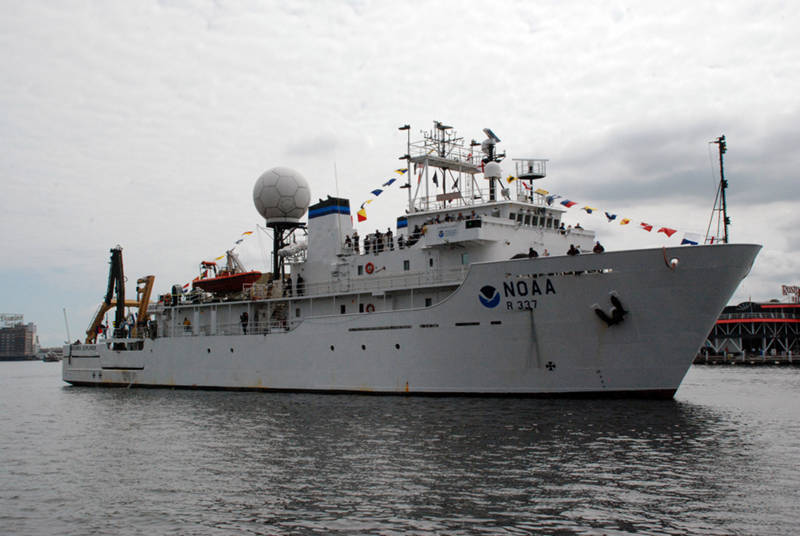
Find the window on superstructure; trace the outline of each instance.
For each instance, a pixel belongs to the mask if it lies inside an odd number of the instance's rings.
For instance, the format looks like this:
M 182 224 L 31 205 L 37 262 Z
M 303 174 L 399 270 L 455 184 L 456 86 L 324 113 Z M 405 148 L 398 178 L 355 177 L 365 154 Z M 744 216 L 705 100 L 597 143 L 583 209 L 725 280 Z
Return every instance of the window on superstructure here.
M 301 309 L 300 308 L 296 308 L 296 317 L 300 317 L 301 313 Z
M 461 256 L 461 264 L 464 265 L 468 265 L 469 263 L 469 257 L 468 253 L 462 253 Z
M 430 307 L 432 304 L 432 298 L 425 298 L 425 307 Z
M 524 223 L 526 225 L 530 225 L 531 223 L 531 216 L 530 214 L 526 214 L 525 216 Z
M 553 220 L 552 218 L 548 217 L 546 221 L 546 227 L 549 228 L 547 229 L 552 228 Z
M 405 271 L 409 271 L 410 269 L 410 260 L 404 260 L 403 263 L 403 270 Z
M 523 218 L 523 214 L 522 213 L 518 213 L 517 216 L 517 221 L 521 223 Z
M 515 220 L 516 218 L 516 213 L 512 212 L 510 212 L 509 217 L 510 220 Z
M 346 306 L 344 305 L 340 305 L 340 314 L 345 314 L 346 312 Z
M 358 265 L 357 268 L 357 274 L 360 275 L 358 276 L 363 275 L 363 265 Z

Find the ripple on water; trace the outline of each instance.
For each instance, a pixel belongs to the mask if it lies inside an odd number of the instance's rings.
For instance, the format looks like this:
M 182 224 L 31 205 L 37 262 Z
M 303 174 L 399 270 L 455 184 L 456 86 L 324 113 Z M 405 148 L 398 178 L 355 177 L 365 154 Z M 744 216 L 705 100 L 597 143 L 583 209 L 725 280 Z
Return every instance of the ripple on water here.
M 800 522 L 795 506 L 800 498 L 800 425 L 796 416 L 800 391 L 800 374 L 785 370 L 758 373 L 754 385 L 743 370 L 693 368 L 675 401 L 634 401 L 419 398 L 76 388 L 62 386 L 57 369 L 37 362 L 1 368 L 0 527 L 13 534 L 231 534 L 409 534 L 791 534 Z

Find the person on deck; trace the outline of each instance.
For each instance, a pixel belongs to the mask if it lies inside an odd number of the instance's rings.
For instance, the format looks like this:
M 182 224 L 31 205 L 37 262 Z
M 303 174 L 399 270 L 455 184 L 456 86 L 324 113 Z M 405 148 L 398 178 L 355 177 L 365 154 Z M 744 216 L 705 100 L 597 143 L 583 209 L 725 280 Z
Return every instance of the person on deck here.
M 247 311 L 244 311 L 240 316 L 240 321 L 242 326 L 243 332 L 243 334 L 247 334 L 247 329 L 249 321 L 249 316 Z
M 391 230 L 391 228 L 387 228 L 387 232 L 385 234 L 386 241 L 386 245 L 387 249 L 393 251 L 394 249 L 393 234 Z
M 579 255 L 580 251 L 576 248 L 574 244 L 571 244 L 569 250 L 567 251 L 567 255 L 574 256 Z
M 183 323 L 185 333 L 190 333 L 191 331 L 191 323 L 187 316 L 186 318 L 185 316 Z
M 593 248 L 593 252 L 596 254 L 599 254 L 604 252 L 604 248 L 600 243 L 598 240 Z
M 359 246 L 359 237 L 358 232 L 354 230 L 352 237 L 353 245 L 354 250 L 357 255 L 360 253 Z
M 530 258 L 534 258 L 539 256 L 537 251 L 535 250 L 531 247 L 530 249 L 529 247 L 528 257 Z

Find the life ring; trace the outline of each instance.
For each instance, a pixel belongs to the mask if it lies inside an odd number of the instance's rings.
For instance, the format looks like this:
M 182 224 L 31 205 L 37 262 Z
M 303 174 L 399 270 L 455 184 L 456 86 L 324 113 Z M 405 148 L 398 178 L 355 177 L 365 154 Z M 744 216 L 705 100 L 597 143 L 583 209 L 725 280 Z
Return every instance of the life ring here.
M 374 263 L 368 262 L 365 266 L 365 270 L 367 274 L 371 274 L 373 273 L 375 268 L 373 264 Z
M 370 303 L 366 305 L 365 310 L 367 313 L 371 313 L 375 311 L 375 308 L 373 304 L 371 303 Z

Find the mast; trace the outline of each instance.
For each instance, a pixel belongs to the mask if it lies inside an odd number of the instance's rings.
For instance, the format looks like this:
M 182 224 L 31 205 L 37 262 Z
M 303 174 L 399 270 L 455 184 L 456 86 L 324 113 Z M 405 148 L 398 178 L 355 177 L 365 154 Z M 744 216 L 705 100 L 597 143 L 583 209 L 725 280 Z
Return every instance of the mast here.
M 729 236 L 728 227 L 730 223 L 730 219 L 727 214 L 726 191 L 728 184 L 724 174 L 724 158 L 723 156 L 726 152 L 726 139 L 724 134 L 710 143 L 718 144 L 719 158 L 720 174 L 719 193 L 720 205 L 718 209 L 715 202 L 714 211 L 718 212 L 718 230 L 720 222 L 723 227 L 723 243 L 729 243 Z
M 398 158 L 401 160 L 406 160 L 406 170 L 405 178 L 407 179 L 408 195 L 408 211 L 410 212 L 412 208 L 411 179 L 412 174 L 410 165 L 411 159 L 410 124 L 405 124 L 397 129 L 400 131 L 406 131 L 407 135 L 407 147 L 406 154 Z
M 718 144 L 720 164 L 720 178 L 721 200 L 721 208 L 723 217 L 724 235 L 724 243 L 729 243 L 728 225 L 730 224 L 730 220 L 727 214 L 726 191 L 728 185 L 724 175 L 724 169 L 723 156 L 726 151 L 726 141 L 724 133 L 714 143 Z

